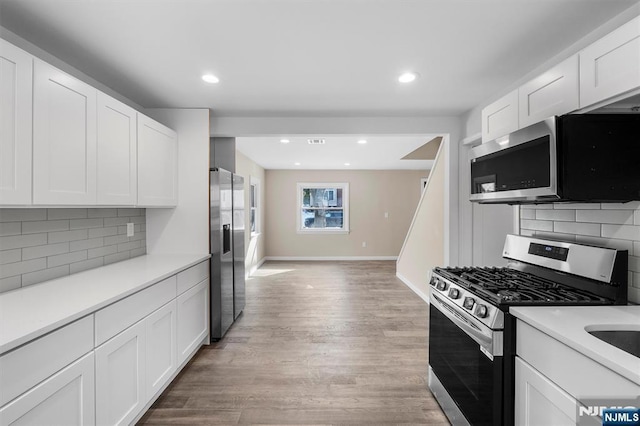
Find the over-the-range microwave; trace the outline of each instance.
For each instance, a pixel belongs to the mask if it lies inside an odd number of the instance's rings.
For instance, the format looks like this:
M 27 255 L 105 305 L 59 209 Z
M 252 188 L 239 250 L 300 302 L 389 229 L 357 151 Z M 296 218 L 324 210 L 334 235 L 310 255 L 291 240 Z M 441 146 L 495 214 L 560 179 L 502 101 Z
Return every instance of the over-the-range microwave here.
M 470 154 L 471 182 L 470 201 L 484 203 L 503 203 L 514 204 L 564 202 L 625 202 L 640 199 L 640 114 L 577 114 L 553 117 L 473 148 Z

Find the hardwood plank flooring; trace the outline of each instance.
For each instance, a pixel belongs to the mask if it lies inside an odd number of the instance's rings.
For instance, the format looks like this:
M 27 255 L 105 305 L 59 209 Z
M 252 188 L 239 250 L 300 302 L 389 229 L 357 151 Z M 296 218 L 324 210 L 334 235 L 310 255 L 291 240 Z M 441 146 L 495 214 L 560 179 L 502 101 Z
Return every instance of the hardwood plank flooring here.
M 140 421 L 141 425 L 179 424 L 192 425 L 219 424 L 295 424 L 314 425 L 337 424 L 449 424 L 428 389 L 426 380 L 428 359 L 428 306 L 395 277 L 395 261 L 368 261 L 364 262 L 268 262 L 246 283 L 247 301 L 244 312 L 221 341 L 202 348 L 189 364 Z

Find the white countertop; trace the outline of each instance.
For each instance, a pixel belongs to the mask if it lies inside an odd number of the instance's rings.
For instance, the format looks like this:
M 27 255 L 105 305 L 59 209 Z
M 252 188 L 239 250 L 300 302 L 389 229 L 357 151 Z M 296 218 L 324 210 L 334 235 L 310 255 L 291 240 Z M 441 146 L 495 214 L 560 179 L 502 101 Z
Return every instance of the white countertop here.
M 592 330 L 606 330 L 610 329 L 631 330 L 640 330 L 640 306 L 599 306 L 595 307 L 581 306 L 571 307 L 518 307 L 510 308 L 511 314 L 559 341 L 630 380 L 640 385 L 640 359 L 593 336 L 586 331 L 585 326 Z
M 209 258 L 210 254 L 167 254 L 165 255 L 146 255 L 12 291 L 0 294 L 0 354 L 8 351 L 138 291 Z

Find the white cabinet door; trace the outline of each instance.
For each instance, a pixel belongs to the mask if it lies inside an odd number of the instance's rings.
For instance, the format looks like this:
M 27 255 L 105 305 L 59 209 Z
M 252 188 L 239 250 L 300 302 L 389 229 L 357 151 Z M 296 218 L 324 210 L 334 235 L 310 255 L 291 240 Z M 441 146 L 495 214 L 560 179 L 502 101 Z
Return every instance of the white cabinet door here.
M 145 319 L 146 327 L 146 363 L 145 367 L 146 375 L 146 390 L 147 400 L 155 395 L 169 379 L 175 371 L 177 367 L 176 336 L 176 301 L 174 300 L 153 313 Z
M 135 205 L 137 201 L 137 112 L 119 101 L 101 92 L 98 92 L 97 101 L 97 205 Z
M 576 424 L 576 400 L 520 358 L 516 356 L 515 377 L 516 382 L 515 397 L 515 424 L 525 426 L 546 426 L 550 425 L 559 426 L 572 426 Z
M 33 143 L 33 204 L 91 205 L 96 203 L 96 89 L 39 60 L 35 60 L 34 68 Z
M 0 409 L 0 424 L 13 426 L 24 425 L 45 425 L 56 426 L 91 425 L 95 424 L 94 398 L 94 354 L 91 352 L 41 383 L 7 405 Z
M 138 113 L 138 206 L 177 206 L 178 188 L 177 135 L 174 131 L 143 115 Z
M 518 117 L 518 89 L 514 91 L 489 105 L 482 110 L 482 142 L 486 142 L 513 132 L 519 128 Z
M 31 204 L 32 154 L 32 88 L 33 58 L 27 53 L 0 38 L 0 205 L 23 204 Z
M 196 286 L 188 290 L 177 298 L 177 328 L 178 364 L 184 362 L 193 351 L 198 348 L 200 344 L 207 335 L 209 330 L 208 297 L 209 279 L 207 278 Z
M 640 16 L 625 24 L 589 46 L 580 52 L 580 106 L 585 107 L 614 96 L 640 87 Z
M 142 320 L 124 331 L 95 350 L 96 362 L 96 424 L 101 425 L 128 425 L 146 404 L 145 389 L 145 324 Z
M 526 83 L 518 89 L 519 95 L 519 127 L 525 127 L 555 115 L 560 115 L 570 112 L 579 108 L 578 55 L 574 55 L 536 78 Z

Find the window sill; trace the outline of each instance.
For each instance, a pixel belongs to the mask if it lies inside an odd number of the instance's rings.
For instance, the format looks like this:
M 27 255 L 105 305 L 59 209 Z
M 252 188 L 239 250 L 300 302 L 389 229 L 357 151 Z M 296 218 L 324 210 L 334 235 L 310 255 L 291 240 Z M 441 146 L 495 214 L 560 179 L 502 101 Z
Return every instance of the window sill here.
M 304 230 L 298 229 L 297 232 L 299 234 L 312 234 L 316 235 L 329 234 L 348 234 L 351 232 L 347 229 L 348 230 L 333 230 L 329 229 L 325 230 L 318 229 L 320 230 Z

